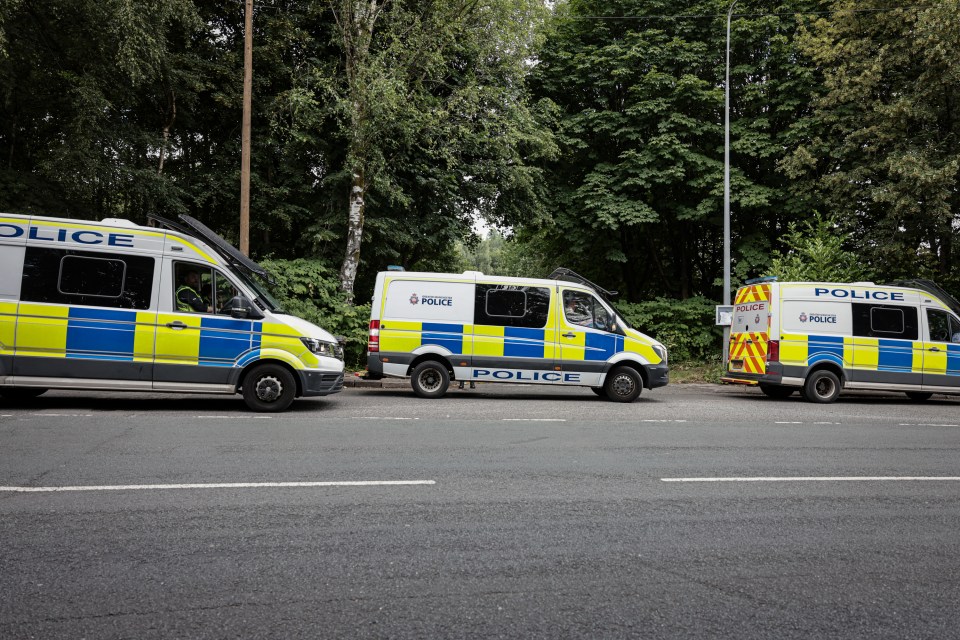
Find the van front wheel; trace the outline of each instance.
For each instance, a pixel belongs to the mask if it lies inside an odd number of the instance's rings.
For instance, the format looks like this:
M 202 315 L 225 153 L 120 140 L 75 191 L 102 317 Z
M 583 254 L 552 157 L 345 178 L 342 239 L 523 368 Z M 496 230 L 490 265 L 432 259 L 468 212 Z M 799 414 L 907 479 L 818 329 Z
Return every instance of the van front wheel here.
M 810 374 L 807 378 L 803 389 L 805 399 L 811 402 L 825 404 L 834 402 L 839 395 L 841 386 L 839 378 L 829 370 L 821 369 Z
M 641 394 L 643 384 L 642 379 L 638 373 L 633 368 L 622 366 L 612 370 L 608 375 L 605 381 L 604 388 L 606 395 L 610 400 L 627 403 L 632 402 Z
M 292 403 L 296 394 L 296 383 L 293 375 L 285 367 L 275 364 L 265 363 L 253 367 L 244 377 L 242 385 L 242 394 L 247 405 L 251 410 L 259 412 L 280 412 L 286 410 Z
M 929 392 L 905 392 L 908 398 L 913 401 L 918 402 L 923 402 L 929 400 L 933 394 Z
M 412 388 L 419 397 L 432 399 L 442 397 L 447 391 L 450 379 L 449 374 L 444 364 L 436 361 L 430 360 L 421 363 L 414 368 L 411 377 Z

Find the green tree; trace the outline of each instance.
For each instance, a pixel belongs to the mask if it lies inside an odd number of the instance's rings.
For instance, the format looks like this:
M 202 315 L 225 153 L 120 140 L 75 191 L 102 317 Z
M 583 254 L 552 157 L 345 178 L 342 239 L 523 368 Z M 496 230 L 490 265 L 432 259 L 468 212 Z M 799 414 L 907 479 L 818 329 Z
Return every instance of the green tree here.
M 726 1 L 698 0 L 675 2 L 570 0 L 558 5 L 553 28 L 532 80 L 534 95 L 552 100 L 560 114 L 555 128 L 562 155 L 546 167 L 554 218 L 536 232 L 546 252 L 593 279 L 623 290 L 634 300 L 662 293 L 685 298 L 697 293 L 718 294 L 722 254 L 723 87 Z M 799 0 L 775 4 L 741 3 L 732 28 L 732 185 L 734 248 L 744 271 L 762 267 L 785 225 L 804 211 L 785 191 L 786 178 L 775 170 L 792 123 L 805 109 L 814 75 L 793 52 L 792 43 L 798 22 L 791 16 L 754 14 L 798 11 L 816 3 Z
M 960 69 L 956 62 L 960 54 L 960 25 L 954 4 L 911 5 L 890 10 L 889 2 L 838 0 L 831 4 L 835 12 L 813 22 L 799 41 L 800 49 L 825 71 L 825 93 L 814 102 L 815 111 L 797 124 L 798 140 L 783 165 L 801 191 L 822 198 L 825 207 L 855 232 L 857 250 L 869 269 L 884 277 L 911 275 L 953 280 L 958 248 L 955 237 L 960 207 L 960 189 L 956 186 L 960 167 Z
M 551 152 L 550 138 L 539 128 L 534 112 L 528 107 L 522 82 L 535 40 L 534 27 L 545 9 L 537 0 L 432 0 L 428 2 L 329 0 L 337 25 L 343 57 L 332 83 L 325 84 L 341 123 L 346 156 L 340 176 L 348 178 L 349 193 L 345 256 L 340 269 L 341 287 L 352 297 L 369 208 L 375 204 L 380 220 L 374 230 L 394 234 L 405 262 L 418 262 L 422 249 L 453 241 L 467 234 L 474 209 L 491 216 L 522 203 L 531 208 L 536 205 L 536 171 L 530 167 L 526 156 Z
M 846 246 L 848 234 L 842 233 L 841 227 L 833 221 L 825 220 L 818 213 L 811 220 L 798 224 L 792 222 L 783 237 L 784 251 L 774 251 L 769 273 L 784 281 L 845 282 L 854 282 L 868 279 L 869 273 L 861 261 L 858 253 Z

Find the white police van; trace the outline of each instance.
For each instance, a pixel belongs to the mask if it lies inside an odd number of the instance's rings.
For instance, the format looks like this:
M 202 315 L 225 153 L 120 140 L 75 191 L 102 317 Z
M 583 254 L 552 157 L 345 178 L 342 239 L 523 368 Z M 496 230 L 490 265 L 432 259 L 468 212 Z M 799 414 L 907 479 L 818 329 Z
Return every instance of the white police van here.
M 259 411 L 283 411 L 298 396 L 326 395 L 342 390 L 344 365 L 342 351 L 334 336 L 305 320 L 286 314 L 258 280 L 268 274 L 199 221 L 182 214 L 180 224 L 154 216 L 157 227 L 147 227 L 116 219 L 93 221 L 0 214 L 0 397 L 11 401 L 37 397 L 50 388 L 242 394 L 249 408 Z M 180 297 L 187 291 L 197 304 L 191 307 Z
M 933 393 L 960 394 L 960 303 L 934 283 L 926 280 L 905 280 L 882 286 L 869 282 L 846 283 L 778 282 L 773 277 L 750 282 L 736 292 L 729 345 L 727 370 L 722 380 L 728 383 L 757 385 L 768 397 L 785 398 L 797 390 L 810 402 L 828 403 L 836 400 L 842 389 L 901 391 L 913 400 L 927 400 Z
M 567 269 L 558 269 L 547 280 L 490 276 L 470 271 L 461 274 L 390 271 L 378 273 L 372 305 L 368 349 L 368 377 L 411 377 L 413 390 L 421 397 L 436 398 L 445 394 L 450 381 L 525 383 L 590 387 L 595 393 L 615 401 L 630 402 L 637 398 L 643 388 L 651 389 L 668 384 L 667 350 L 661 343 L 629 326 L 604 299 L 611 294 Z

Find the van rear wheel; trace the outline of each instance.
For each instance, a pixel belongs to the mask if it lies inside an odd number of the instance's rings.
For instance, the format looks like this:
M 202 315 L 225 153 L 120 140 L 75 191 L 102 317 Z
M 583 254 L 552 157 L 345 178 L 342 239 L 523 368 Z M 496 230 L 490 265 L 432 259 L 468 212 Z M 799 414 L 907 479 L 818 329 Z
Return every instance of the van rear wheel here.
M 446 367 L 443 363 L 432 360 L 421 363 L 415 367 L 411 375 L 411 382 L 413 390 L 419 397 L 433 399 L 442 397 L 448 389 L 450 377 Z
M 608 374 L 604 385 L 604 389 L 608 398 L 613 401 L 626 403 L 633 402 L 641 393 L 643 385 L 641 376 L 633 368 L 622 366 L 614 369 Z
M 905 392 L 908 398 L 913 401 L 918 402 L 923 402 L 929 400 L 933 394 L 929 392 Z
M 242 394 L 247 405 L 251 410 L 259 412 L 278 412 L 285 411 L 292 403 L 296 394 L 296 383 L 292 373 L 281 365 L 265 363 L 253 367 L 244 377 L 242 385 Z
M 811 402 L 825 404 L 834 402 L 839 395 L 841 386 L 839 378 L 829 370 L 821 369 L 810 374 L 807 378 L 803 389 L 805 399 Z
M 768 384 L 760 383 L 759 387 L 763 394 L 773 399 L 784 399 L 790 397 L 796 389 L 791 387 L 787 387 L 780 385 Z

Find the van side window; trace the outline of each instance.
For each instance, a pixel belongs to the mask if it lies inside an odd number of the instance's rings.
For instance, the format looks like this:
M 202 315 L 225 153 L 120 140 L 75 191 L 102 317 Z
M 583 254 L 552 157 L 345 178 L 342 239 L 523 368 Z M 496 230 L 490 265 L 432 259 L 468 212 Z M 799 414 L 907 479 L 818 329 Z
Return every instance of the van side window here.
M 132 309 L 149 309 L 151 305 L 155 258 L 141 256 L 87 252 L 63 249 L 27 247 L 24 256 L 24 267 L 22 279 L 21 299 L 25 301 L 80 306 L 91 306 Z
M 897 339 L 916 340 L 918 336 L 918 322 L 917 309 L 913 307 L 888 305 L 877 305 L 853 303 L 853 332 L 855 336 Z
M 186 313 L 213 313 L 212 295 L 214 291 L 214 281 L 212 269 L 191 263 L 174 262 L 173 304 L 176 311 Z
M 495 285 L 477 284 L 476 288 L 474 314 L 474 323 L 478 325 L 502 326 L 532 328 L 542 328 L 546 325 L 550 300 L 550 292 L 548 288 L 505 285 Z
M 563 307 L 564 317 L 568 324 L 581 326 L 609 331 L 613 324 L 613 320 L 608 312 L 596 299 L 593 295 L 584 292 L 565 290 L 563 294 Z
M 122 294 L 126 268 L 125 263 L 121 260 L 102 258 L 94 258 L 68 255 L 63 257 L 60 264 L 59 287 L 62 294 L 85 295 L 116 298 Z
M 950 314 L 944 311 L 928 309 L 926 310 L 930 339 L 930 341 L 960 343 L 960 323 Z

